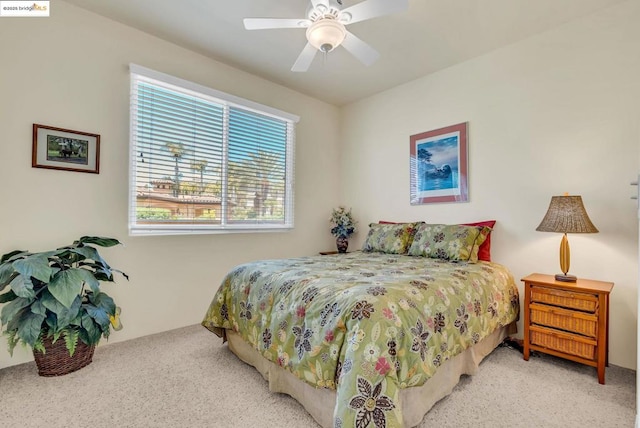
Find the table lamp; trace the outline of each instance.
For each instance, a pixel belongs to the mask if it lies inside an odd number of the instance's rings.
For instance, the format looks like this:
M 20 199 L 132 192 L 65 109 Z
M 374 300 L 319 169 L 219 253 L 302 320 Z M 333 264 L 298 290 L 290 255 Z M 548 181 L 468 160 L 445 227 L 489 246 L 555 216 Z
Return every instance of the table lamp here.
M 536 229 L 538 231 L 564 233 L 560 246 L 560 266 L 563 274 L 555 274 L 555 280 L 565 282 L 574 282 L 578 279 L 573 275 L 568 275 L 570 263 L 570 251 L 567 237 L 567 233 L 597 233 L 598 229 L 591 222 L 583 204 L 581 196 L 570 196 L 566 194 L 563 196 L 553 196 L 550 203 L 548 210 L 541 223 Z

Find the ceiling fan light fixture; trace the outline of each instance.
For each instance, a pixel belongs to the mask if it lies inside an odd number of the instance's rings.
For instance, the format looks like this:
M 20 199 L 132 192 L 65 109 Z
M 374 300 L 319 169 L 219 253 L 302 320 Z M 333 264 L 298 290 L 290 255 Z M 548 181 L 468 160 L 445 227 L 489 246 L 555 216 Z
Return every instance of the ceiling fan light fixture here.
M 306 32 L 306 36 L 309 43 L 317 49 L 326 53 L 331 51 L 340 45 L 344 40 L 346 36 L 346 30 L 343 24 L 333 19 L 322 19 L 311 24 L 311 25 Z

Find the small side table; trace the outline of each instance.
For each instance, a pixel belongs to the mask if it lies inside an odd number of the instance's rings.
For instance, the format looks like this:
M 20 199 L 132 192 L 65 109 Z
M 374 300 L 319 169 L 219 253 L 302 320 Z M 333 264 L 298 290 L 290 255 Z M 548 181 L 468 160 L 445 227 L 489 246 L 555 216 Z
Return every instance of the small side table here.
M 599 384 L 605 384 L 605 367 L 608 363 L 609 296 L 614 285 L 613 283 L 584 279 L 579 279 L 575 282 L 564 282 L 556 281 L 553 275 L 534 273 L 522 279 L 525 285 L 524 316 L 524 344 L 523 355 L 525 360 L 529 360 L 530 350 L 535 350 L 598 368 L 597 369 Z

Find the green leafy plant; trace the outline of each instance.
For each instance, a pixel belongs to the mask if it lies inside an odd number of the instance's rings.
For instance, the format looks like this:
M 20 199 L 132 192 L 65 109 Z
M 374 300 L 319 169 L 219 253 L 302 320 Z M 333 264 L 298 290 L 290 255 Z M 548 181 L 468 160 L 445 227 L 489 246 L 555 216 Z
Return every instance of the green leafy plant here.
M 100 237 L 84 236 L 70 245 L 51 251 L 35 253 L 17 250 L 3 255 L 0 260 L 0 303 L 5 303 L 0 312 L 0 323 L 3 332 L 7 337 L 11 356 L 17 343 L 21 342 L 32 347 L 34 351 L 45 352 L 43 339 L 50 336 L 55 343 L 62 335 L 70 355 L 74 354 L 79 339 L 87 345 L 96 345 L 102 337 L 108 338 L 112 327 L 117 331 L 122 327 L 119 320 L 120 308 L 116 306 L 112 298 L 100 290 L 100 281 L 114 282 L 114 271 L 129 279 L 125 273 L 110 267 L 94 246 L 111 247 L 121 243 L 116 239 Z

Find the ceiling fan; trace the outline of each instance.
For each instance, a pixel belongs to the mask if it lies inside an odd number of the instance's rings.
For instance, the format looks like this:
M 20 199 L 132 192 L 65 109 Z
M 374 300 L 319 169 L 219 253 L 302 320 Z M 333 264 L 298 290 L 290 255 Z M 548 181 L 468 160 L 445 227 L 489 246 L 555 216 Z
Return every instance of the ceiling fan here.
M 345 26 L 358 22 L 402 11 L 408 9 L 408 0 L 366 0 L 341 10 L 342 0 L 310 0 L 310 5 L 306 18 L 295 19 L 283 18 L 244 18 L 244 25 L 247 30 L 275 29 L 288 28 L 306 28 L 306 35 L 308 42 L 295 62 L 291 70 L 295 72 L 304 72 L 308 70 L 317 52 L 328 53 L 341 45 L 359 60 L 368 66 L 374 63 L 379 57 L 379 53 L 369 45 L 350 32 L 346 30 Z

